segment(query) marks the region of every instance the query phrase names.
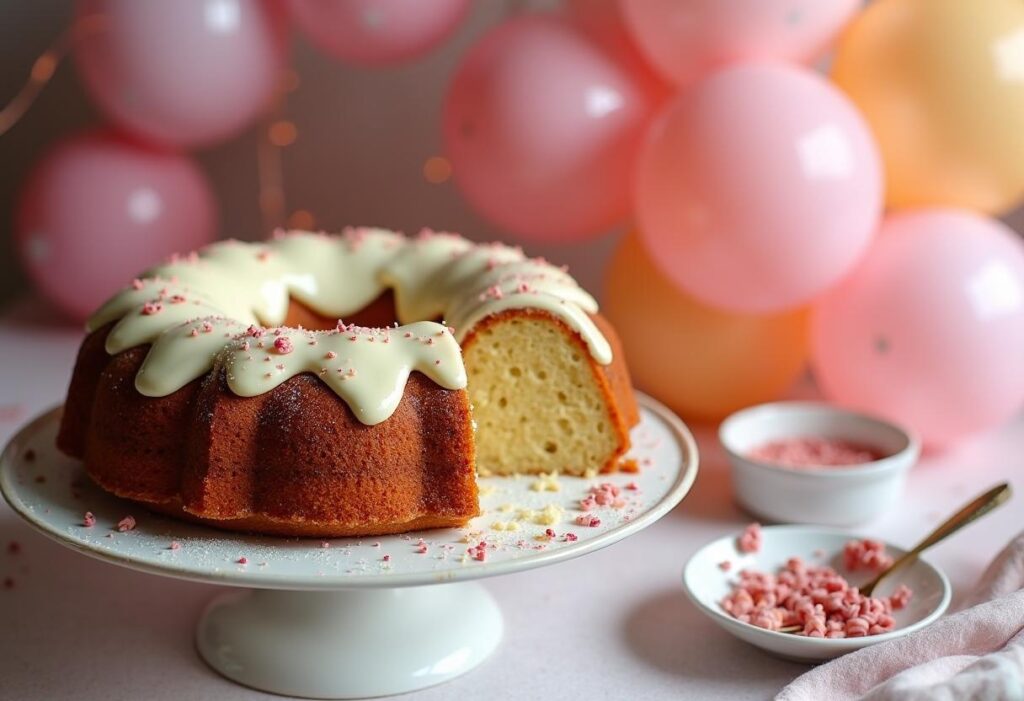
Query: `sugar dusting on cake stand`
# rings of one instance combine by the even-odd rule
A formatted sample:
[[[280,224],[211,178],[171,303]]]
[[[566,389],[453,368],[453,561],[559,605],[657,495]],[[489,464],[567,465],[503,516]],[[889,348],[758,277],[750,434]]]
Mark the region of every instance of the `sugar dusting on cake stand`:
[[[476,579],[552,564],[598,550],[651,525],[684,498],[697,474],[697,449],[690,433],[671,412],[644,395],[638,395],[643,417],[633,432],[631,457],[640,471],[583,477],[552,476],[488,477],[480,479],[482,514],[463,529],[444,529],[375,538],[311,540],[233,534],[160,516],[95,488],[77,462],[60,454],[53,446],[60,410],[43,415],[16,434],[0,458],[0,490],[17,513],[43,534],[82,553],[115,564],[154,574],[245,588],[217,597],[202,615],[197,632],[197,649],[210,667],[240,684],[279,694],[315,698],[362,698],[414,691],[450,680],[472,669],[496,650],[503,633],[502,615],[496,601]]]

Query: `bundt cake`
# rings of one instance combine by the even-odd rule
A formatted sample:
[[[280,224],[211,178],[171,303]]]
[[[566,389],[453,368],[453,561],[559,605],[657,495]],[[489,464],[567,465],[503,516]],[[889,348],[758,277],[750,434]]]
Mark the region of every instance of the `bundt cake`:
[[[366,535],[461,525],[478,513],[475,472],[496,474],[612,470],[629,446],[629,430],[639,419],[618,339],[590,296],[563,270],[502,244],[475,244],[453,234],[425,231],[413,238],[380,229],[349,229],[339,236],[283,231],[267,243],[220,242],[150,270],[102,306],[90,320],[71,381],[57,443],[65,453],[83,460],[88,473],[103,489],[161,511],[225,528],[284,535],[329,536]]]

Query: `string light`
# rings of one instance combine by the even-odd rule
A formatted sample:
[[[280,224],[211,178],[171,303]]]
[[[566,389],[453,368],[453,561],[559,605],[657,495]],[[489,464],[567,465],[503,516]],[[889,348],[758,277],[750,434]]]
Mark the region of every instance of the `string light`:
[[[271,125],[268,131],[268,137],[272,145],[283,148],[292,144],[296,139],[298,134],[296,126],[293,122],[286,120],[279,120]]]
[[[432,156],[425,161],[422,168],[424,177],[426,181],[432,184],[442,184],[446,182],[451,178],[452,172],[452,167],[451,163],[447,158],[440,156]]]
[[[316,222],[314,215],[306,209],[299,209],[291,213],[288,218],[287,223],[289,229],[313,230],[315,226]]]
[[[257,147],[257,161],[259,188],[258,200],[263,222],[265,233],[269,233],[285,224],[286,200],[284,185],[282,149],[294,143],[298,136],[298,129],[294,123],[284,117],[287,94],[297,89],[301,82],[297,73],[290,68],[281,72],[278,78],[278,86],[271,105],[261,122],[260,135]]]
[[[106,17],[100,14],[93,14],[77,18],[68,29],[61,34],[46,51],[36,58],[29,72],[28,78],[16,94],[0,111],[0,135],[5,134],[17,124],[32,106],[46,85],[50,82],[61,62],[77,42],[87,35],[103,29],[107,26]]]

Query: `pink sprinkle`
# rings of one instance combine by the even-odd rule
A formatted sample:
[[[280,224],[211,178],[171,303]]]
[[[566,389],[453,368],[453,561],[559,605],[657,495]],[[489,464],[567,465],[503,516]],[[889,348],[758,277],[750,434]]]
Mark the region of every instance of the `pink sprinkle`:
[[[569,532],[564,535],[564,540],[568,542],[574,542],[578,540],[578,536],[576,534]]]
[[[143,305],[141,312],[142,315],[154,315],[162,311],[163,307],[159,302],[148,302]]]
[[[174,294],[176,295],[171,296],[169,300],[171,304],[179,304],[183,303],[187,300],[183,295],[179,294]]]
[[[87,511],[84,515],[83,520],[83,527],[90,528],[96,525],[96,521],[95,517],[92,512]]]
[[[601,521],[598,517],[584,514],[582,514],[576,517],[575,522],[576,524],[581,526],[596,527],[600,525]]]
[[[294,347],[291,340],[288,337],[280,336],[275,339],[274,344],[275,349],[281,354],[288,354],[294,351]]]
[[[545,534],[548,538],[552,538],[552,539],[556,537],[556,534],[554,530],[550,528],[549,528],[545,530]]]
[[[887,554],[883,543],[875,539],[851,540],[845,544],[843,553],[844,559],[844,566],[851,571],[857,571],[863,569],[877,572],[885,569],[892,565],[894,561],[893,557]]]
[[[579,503],[579,509],[586,512],[593,509],[597,506],[610,506],[618,509],[625,507],[625,502],[620,496],[621,490],[617,485],[607,482],[590,488],[589,492]]]
[[[173,551],[175,551],[181,549],[181,544],[177,541],[172,541],[170,544],[169,549]]]
[[[775,574],[742,569],[732,590],[720,603],[722,609],[738,620],[771,630],[793,625],[801,626],[798,635],[833,638],[859,637],[887,632],[896,626],[891,611],[904,607],[912,596],[911,590],[903,585],[889,598],[866,597],[829,566],[806,565],[799,557],[793,557]]]
[[[136,520],[132,515],[126,516],[117,523],[116,529],[120,532],[126,532],[135,529],[136,525]]]
[[[883,457],[882,452],[872,447],[841,439],[820,437],[794,437],[764,443],[750,452],[747,457],[757,461],[791,468],[851,466],[872,462]]]
[[[243,557],[238,558],[237,563],[241,565],[247,565],[249,561],[248,560],[245,556],[241,556]]]
[[[732,567],[732,562],[725,560],[718,563],[718,567],[721,571],[726,572],[730,571]]]
[[[135,290],[141,290],[144,286],[144,282],[140,279],[137,278],[132,280],[131,285]]]
[[[250,325],[246,331],[247,335],[257,338],[262,337],[265,333],[265,329],[262,328],[255,325]]]
[[[202,324],[202,329],[204,333],[209,333],[213,331],[213,324],[208,321],[204,321]]]
[[[388,562],[392,559],[391,558],[390,554],[385,554],[382,558],[382,559],[384,562]]]
[[[762,545],[763,537],[760,523],[751,523],[746,527],[737,540],[737,548],[742,553],[755,553],[760,551]]]
[[[329,351],[325,354],[325,358],[329,359],[333,359],[337,358],[337,353],[333,351]]]
[[[480,541],[478,544],[467,549],[467,553],[474,559],[478,561],[486,561],[486,549],[487,545],[484,541]]]
[[[892,595],[890,595],[889,600],[893,609],[898,610],[905,608],[905,607],[912,597],[912,591],[908,586],[901,584]]]
[[[198,329],[194,328],[193,327],[189,333],[190,338],[191,337],[198,337],[199,333]]]
[[[321,547],[326,549],[330,547],[330,542],[326,541],[324,541],[321,543]]]
[[[417,548],[416,552],[420,554],[426,554],[428,550],[428,546],[424,543],[420,543],[417,547]]]
[[[639,491],[639,485],[635,482],[630,482],[624,487],[628,490],[633,491]]]

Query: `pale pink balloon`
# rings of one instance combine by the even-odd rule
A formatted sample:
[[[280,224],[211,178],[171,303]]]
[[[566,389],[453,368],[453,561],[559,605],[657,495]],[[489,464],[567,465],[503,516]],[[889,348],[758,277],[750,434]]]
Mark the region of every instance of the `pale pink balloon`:
[[[449,89],[444,106],[444,137],[455,181],[472,206],[486,218],[523,238],[553,242],[577,241],[596,235],[621,222],[629,213],[631,176],[635,158],[656,100],[624,67],[609,57],[568,23],[557,17],[533,15],[506,22],[489,32],[464,58]]]
[[[135,135],[154,144],[185,147],[204,146],[231,137],[249,125],[271,102],[285,66],[287,33],[283,5],[272,0],[78,0],[76,19],[86,30],[75,44],[75,62],[88,93],[111,121]]]
[[[413,59],[430,51],[453,33],[465,18],[471,6],[470,0],[290,0],[291,13],[296,23],[317,47],[341,61],[367,66],[389,65]]]
[[[800,62],[810,61],[821,54],[859,7],[859,0],[619,0],[627,24],[641,50],[652,64],[667,79],[678,85],[687,85],[726,65],[748,60],[779,59]]]
[[[826,81],[804,69],[766,62],[725,69],[680,94],[662,113],[650,131],[637,166],[636,207],[641,234],[659,266],[681,288],[709,305],[738,312],[775,312],[806,304],[846,274],[866,250],[878,223],[882,205],[882,179],[879,157],[867,127],[851,103]]]
[[[1024,243],[1002,223],[967,212],[951,210],[925,210],[888,217],[867,257],[852,274],[815,306],[812,325],[813,360],[816,378],[825,393],[838,402],[897,420],[919,433],[928,445],[943,446],[1007,420],[1024,401]]]
[[[567,16],[570,22],[631,74],[636,81],[641,84],[644,91],[657,98],[659,102],[670,97],[674,90],[650,65],[637,47],[633,38],[625,26],[618,0],[567,0],[566,5]]]
[[[17,206],[15,237],[20,257],[36,287],[70,317],[83,321],[111,294],[128,283],[133,277],[175,251],[187,252],[214,239],[216,217],[215,204],[206,179],[193,160],[185,156],[143,146],[108,132],[88,132],[65,139],[52,146],[30,173]]]

